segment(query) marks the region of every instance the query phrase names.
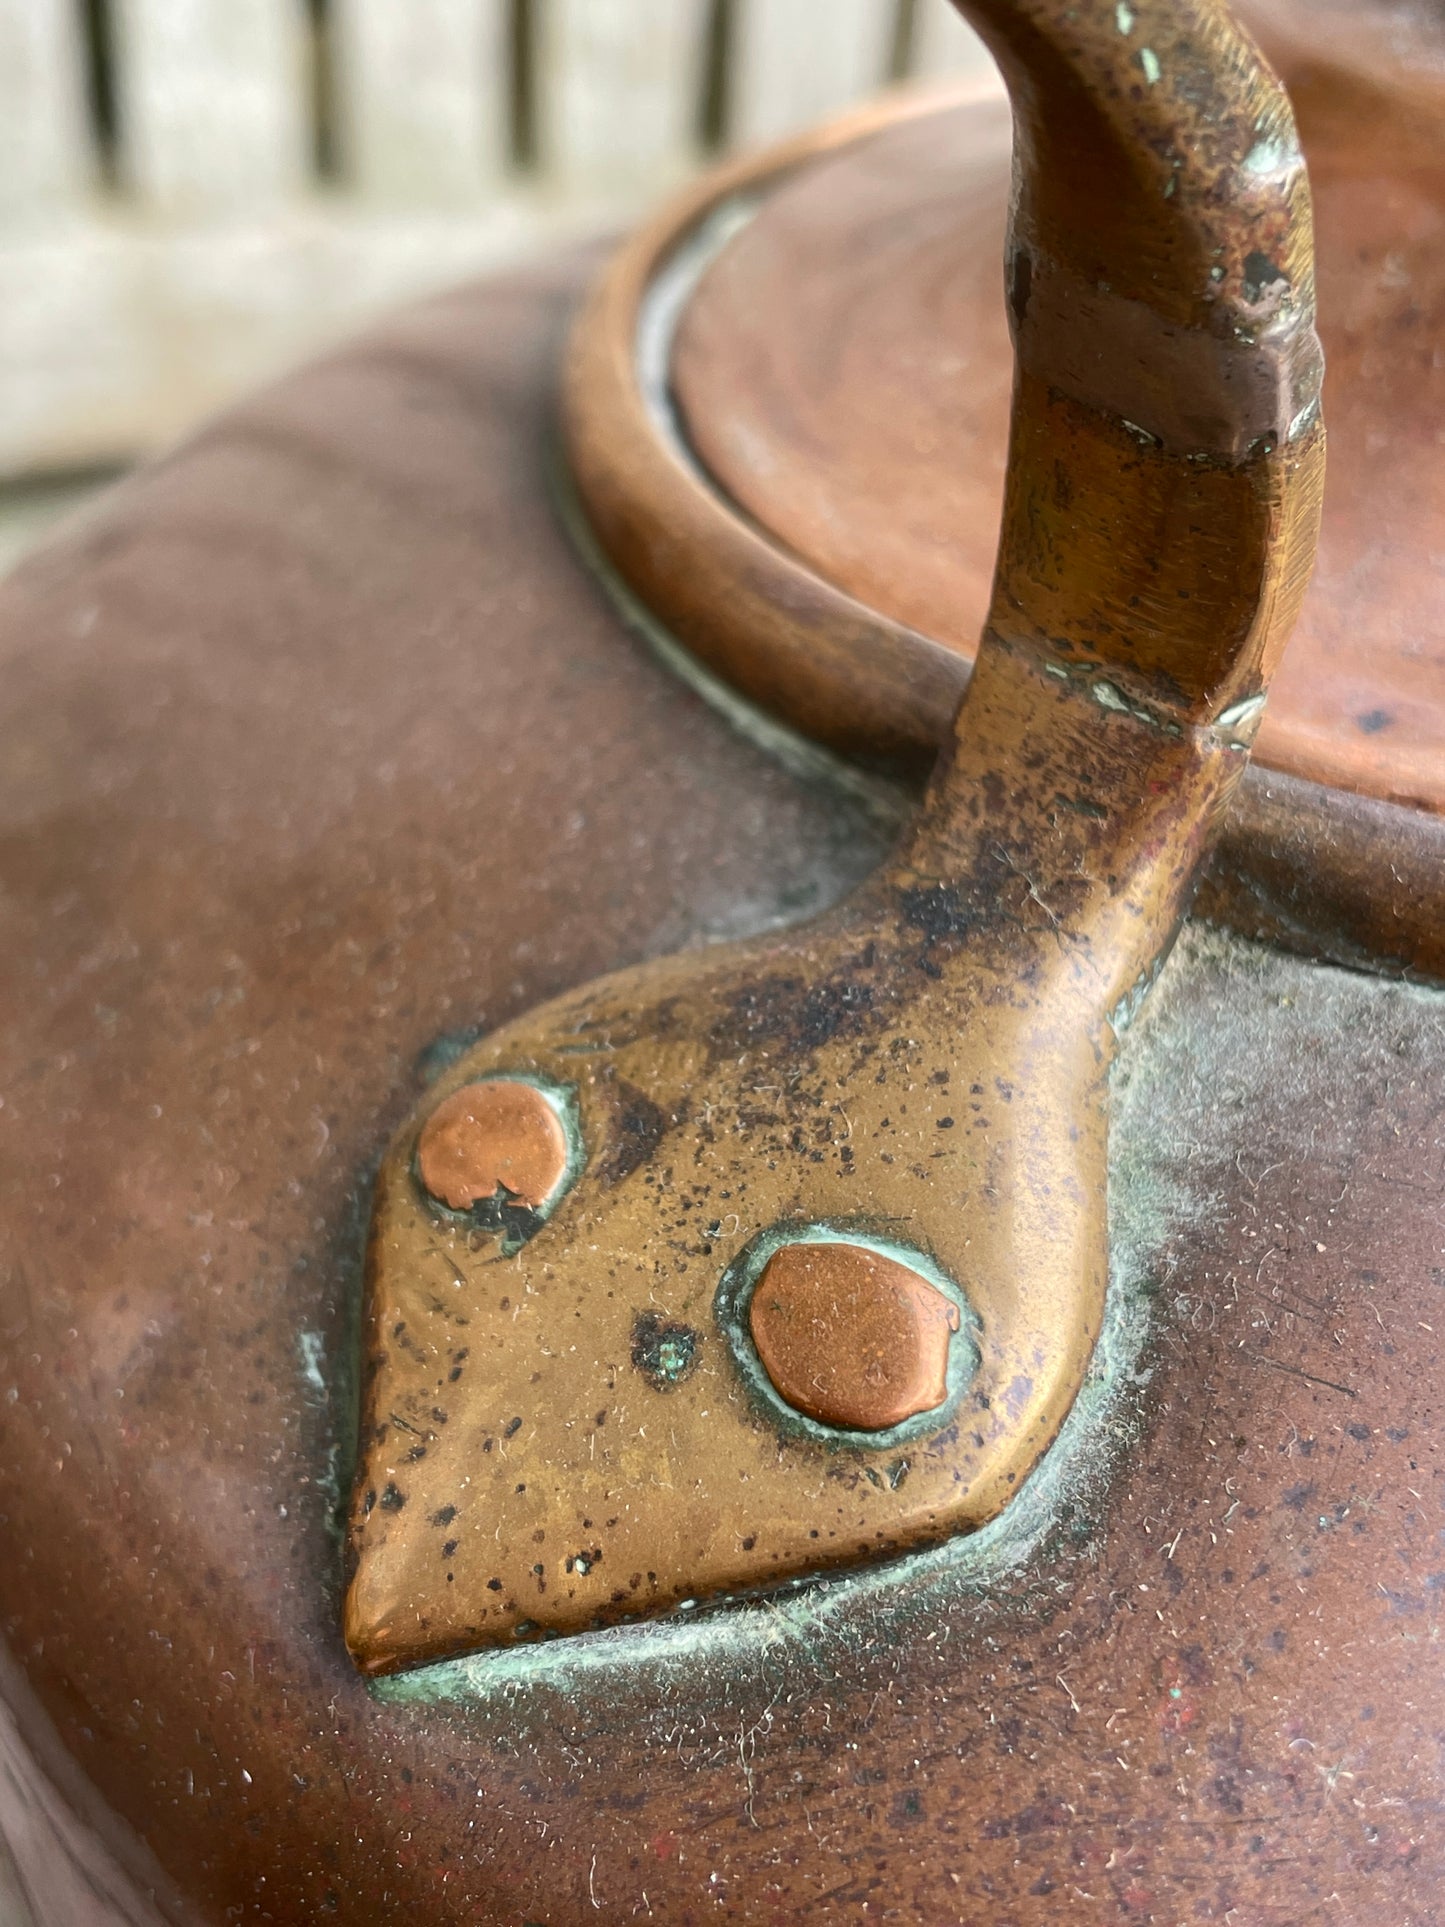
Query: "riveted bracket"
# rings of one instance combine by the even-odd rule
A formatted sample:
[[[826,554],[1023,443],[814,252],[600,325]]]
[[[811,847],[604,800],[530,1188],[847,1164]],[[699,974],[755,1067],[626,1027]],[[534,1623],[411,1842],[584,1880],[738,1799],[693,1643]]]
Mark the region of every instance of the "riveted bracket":
[[[1166,953],[1247,751],[1250,723],[1298,604],[1313,551],[1322,464],[1307,192],[1284,97],[1215,0],[1141,0],[1127,11],[1082,0],[973,0],[1015,96],[1019,170],[1009,276],[1019,371],[996,593],[976,669],[920,815],[889,864],[835,911],[795,929],[638,967],[566,995],[484,1039],[455,1065],[396,1139],[378,1175],[368,1268],[367,1379],[345,1630],[358,1664],[373,1674],[526,1636],[567,1633],[877,1559],[978,1526],[1001,1511],[1051,1444],[1081,1384],[1101,1322],[1106,1277],[1108,1076],[1116,1036]],[[1095,332],[1086,347],[1059,320],[1082,287]],[[1270,129],[1281,166],[1263,174],[1249,159]]]

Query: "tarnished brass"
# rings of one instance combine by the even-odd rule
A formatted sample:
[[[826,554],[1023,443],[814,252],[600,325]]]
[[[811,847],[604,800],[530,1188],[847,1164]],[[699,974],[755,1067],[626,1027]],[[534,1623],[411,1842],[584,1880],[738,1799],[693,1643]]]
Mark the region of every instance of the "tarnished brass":
[[[858,1562],[974,1527],[999,1512],[1053,1439],[1081,1381],[1099,1325],[1107,1265],[1107,1076],[1115,1042],[1166,952],[1260,717],[1265,684],[1297,608],[1313,553],[1323,455],[1307,190],[1286,103],[1237,29],[1207,0],[1142,0],[1129,10],[1060,0],[979,0],[967,9],[992,40],[1017,105],[1018,186],[1007,274],[1019,369],[998,576],[977,666],[919,818],[888,865],[840,908],[799,928],[630,970],[567,995],[483,1040],[441,1082],[442,1105],[481,1079],[518,1078],[555,1093],[576,1122],[575,1176],[547,1219],[506,1231],[441,1205],[417,1179],[421,1116],[403,1128],[379,1172],[370,1247],[366,1393],[345,1630],[358,1665],[374,1673],[532,1633],[562,1633]],[[895,1258],[955,1309],[939,1402],[918,1407],[932,1364],[917,1347],[886,1430],[822,1424],[769,1377],[767,1323],[739,1338],[747,1295],[785,1248],[828,1239]]]

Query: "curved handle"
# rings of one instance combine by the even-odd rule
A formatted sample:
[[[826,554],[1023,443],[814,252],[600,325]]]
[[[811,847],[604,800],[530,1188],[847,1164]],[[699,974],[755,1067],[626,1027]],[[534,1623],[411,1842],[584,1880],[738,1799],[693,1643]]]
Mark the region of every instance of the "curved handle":
[[[1114,1039],[1157,970],[1248,744],[1249,718],[1304,576],[1319,478],[1306,202],[1281,98],[1220,13],[1199,3],[975,0],[1020,104],[1018,186],[1011,255],[1019,366],[1003,541],[990,628],[931,791],[899,856],[828,916],[746,942],[654,961],[564,996],[482,1040],[451,1069],[395,1140],[378,1176],[368,1277],[371,1369],[353,1515],[347,1638],[368,1672],[548,1631],[565,1632],[856,1563],[975,1527],[1000,1512],[1059,1434],[1100,1331],[1108,1270],[1108,1070]]]
[[[1187,721],[1212,721],[1262,691],[1299,606],[1313,556],[1323,471],[1310,197],[1288,100],[1251,42],[1216,0],[956,0],[999,59],[1015,113],[1015,184],[1006,267],[1017,362],[1009,476],[990,630],[1071,664],[1102,661],[1133,697]]]

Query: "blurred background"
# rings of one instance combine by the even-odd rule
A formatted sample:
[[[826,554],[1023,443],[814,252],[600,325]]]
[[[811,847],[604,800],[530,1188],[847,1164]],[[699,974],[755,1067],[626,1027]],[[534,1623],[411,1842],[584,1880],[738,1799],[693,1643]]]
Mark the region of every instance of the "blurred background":
[[[0,574],[57,518],[238,391],[350,329],[371,312],[523,256],[571,234],[625,223],[710,159],[776,138],[891,83],[977,69],[987,58],[946,0],[0,0]]]

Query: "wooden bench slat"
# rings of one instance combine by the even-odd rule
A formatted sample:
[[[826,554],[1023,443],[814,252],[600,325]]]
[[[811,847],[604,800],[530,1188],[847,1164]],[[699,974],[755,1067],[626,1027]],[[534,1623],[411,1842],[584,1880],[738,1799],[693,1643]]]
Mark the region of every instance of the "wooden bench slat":
[[[429,207],[469,202],[496,190],[508,167],[511,80],[507,6],[503,0],[333,0],[335,107],[344,181],[372,199]]]
[[[109,0],[118,145],[116,193],[100,197],[101,143],[93,127],[81,0],[0,0],[0,475],[125,458],[168,437],[241,386],[387,302],[522,254],[583,222],[630,220],[698,161],[717,0],[530,0],[535,175],[517,179],[510,154],[514,95],[511,0],[329,0],[325,91],[318,92],[306,0]],[[723,97],[729,144],[763,142],[853,101],[887,79],[898,49],[900,0],[727,0]],[[956,71],[983,58],[944,0],[913,0],[910,66],[921,73]],[[329,105],[340,178],[317,182],[318,102]]]
[[[153,208],[182,215],[265,207],[296,193],[311,169],[310,92],[303,13],[296,0],[117,0],[116,47],[122,168],[125,185]]]
[[[541,0],[536,65],[536,93],[542,170],[557,186],[593,194],[631,181],[665,181],[695,162],[701,99],[706,8],[703,0]]]
[[[813,0],[738,0],[731,85],[731,145],[746,146],[776,139],[846,105],[887,81],[898,17],[897,0],[828,0],[825,7]]]
[[[36,228],[84,203],[94,170],[85,103],[85,61],[75,0],[0,0],[0,225]]]

